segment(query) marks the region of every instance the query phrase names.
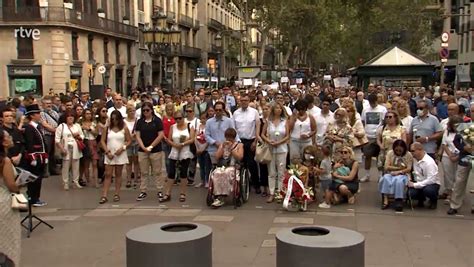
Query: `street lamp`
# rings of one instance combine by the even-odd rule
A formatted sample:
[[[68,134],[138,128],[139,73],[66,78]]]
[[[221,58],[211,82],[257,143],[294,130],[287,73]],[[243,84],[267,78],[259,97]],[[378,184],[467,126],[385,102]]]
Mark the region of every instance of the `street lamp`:
[[[165,13],[160,11],[155,14],[152,18],[154,22],[155,27],[148,29],[144,31],[144,39],[147,46],[152,56],[158,56],[160,59],[160,75],[159,79],[160,83],[164,84],[165,77],[163,74],[163,67],[166,67],[168,58],[171,54],[171,46],[175,45],[179,45],[181,41],[181,32],[177,26],[178,25],[174,25],[170,28],[168,27],[167,22],[168,17]]]
[[[220,33],[218,33],[215,37],[215,42],[216,46],[218,49],[217,53],[218,57],[218,61],[217,68],[218,66],[217,73],[218,77],[217,78],[217,88],[219,88],[220,81],[221,75],[221,65],[222,65],[224,61],[223,58],[225,58],[225,54],[223,52],[223,44],[222,46],[223,39]],[[225,66],[224,67],[225,69]]]

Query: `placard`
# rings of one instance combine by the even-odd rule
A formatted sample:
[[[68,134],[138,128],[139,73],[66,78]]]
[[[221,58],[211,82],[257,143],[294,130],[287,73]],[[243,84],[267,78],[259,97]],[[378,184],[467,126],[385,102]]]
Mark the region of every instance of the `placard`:
[[[253,83],[252,79],[243,79],[243,85],[246,86],[252,86],[253,84]]]
[[[281,77],[280,82],[283,83],[288,83],[289,82],[289,78],[287,77]]]
[[[332,79],[331,75],[324,75],[324,79],[323,77],[324,81],[330,81]]]
[[[303,83],[303,79],[301,78],[297,78],[296,80],[296,84],[302,84]]]

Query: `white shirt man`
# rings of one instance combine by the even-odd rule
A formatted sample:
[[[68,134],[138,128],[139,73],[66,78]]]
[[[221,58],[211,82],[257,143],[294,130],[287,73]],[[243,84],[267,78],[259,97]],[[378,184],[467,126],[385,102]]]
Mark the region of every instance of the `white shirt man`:
[[[233,118],[238,136],[242,139],[252,139],[256,138],[256,134],[257,124],[260,120],[259,118],[259,114],[257,110],[251,107],[243,108],[242,107],[238,109],[233,113]]]
[[[111,114],[114,110],[118,110],[121,114],[123,118],[126,118],[127,116],[127,110],[122,101],[122,96],[118,94],[116,95],[115,95],[113,100],[115,105],[109,108],[107,113],[109,118],[110,118]]]
[[[376,137],[376,133],[377,129],[381,124],[382,123],[384,118],[387,111],[387,109],[383,106],[376,104],[375,106],[371,105],[367,108],[363,110],[361,117],[361,120],[364,122],[365,126],[365,131],[367,135],[367,137],[371,139],[375,139]]]

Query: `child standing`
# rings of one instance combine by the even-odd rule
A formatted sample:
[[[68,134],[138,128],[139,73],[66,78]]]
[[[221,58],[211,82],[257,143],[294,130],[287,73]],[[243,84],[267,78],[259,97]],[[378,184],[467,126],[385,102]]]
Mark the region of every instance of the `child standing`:
[[[326,196],[325,195],[332,181],[331,173],[332,169],[332,163],[330,155],[331,155],[331,148],[328,146],[323,146],[322,148],[322,152],[324,156],[317,171],[318,171],[320,180],[320,188],[322,196]],[[330,208],[330,205],[324,201],[324,198],[320,205],[319,203],[319,208]]]

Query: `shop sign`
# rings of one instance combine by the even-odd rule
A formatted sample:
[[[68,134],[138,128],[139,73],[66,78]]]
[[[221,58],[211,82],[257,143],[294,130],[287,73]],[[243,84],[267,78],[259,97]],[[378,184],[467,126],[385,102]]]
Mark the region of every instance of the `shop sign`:
[[[39,66],[8,66],[8,74],[11,76],[41,76],[41,67]]]

